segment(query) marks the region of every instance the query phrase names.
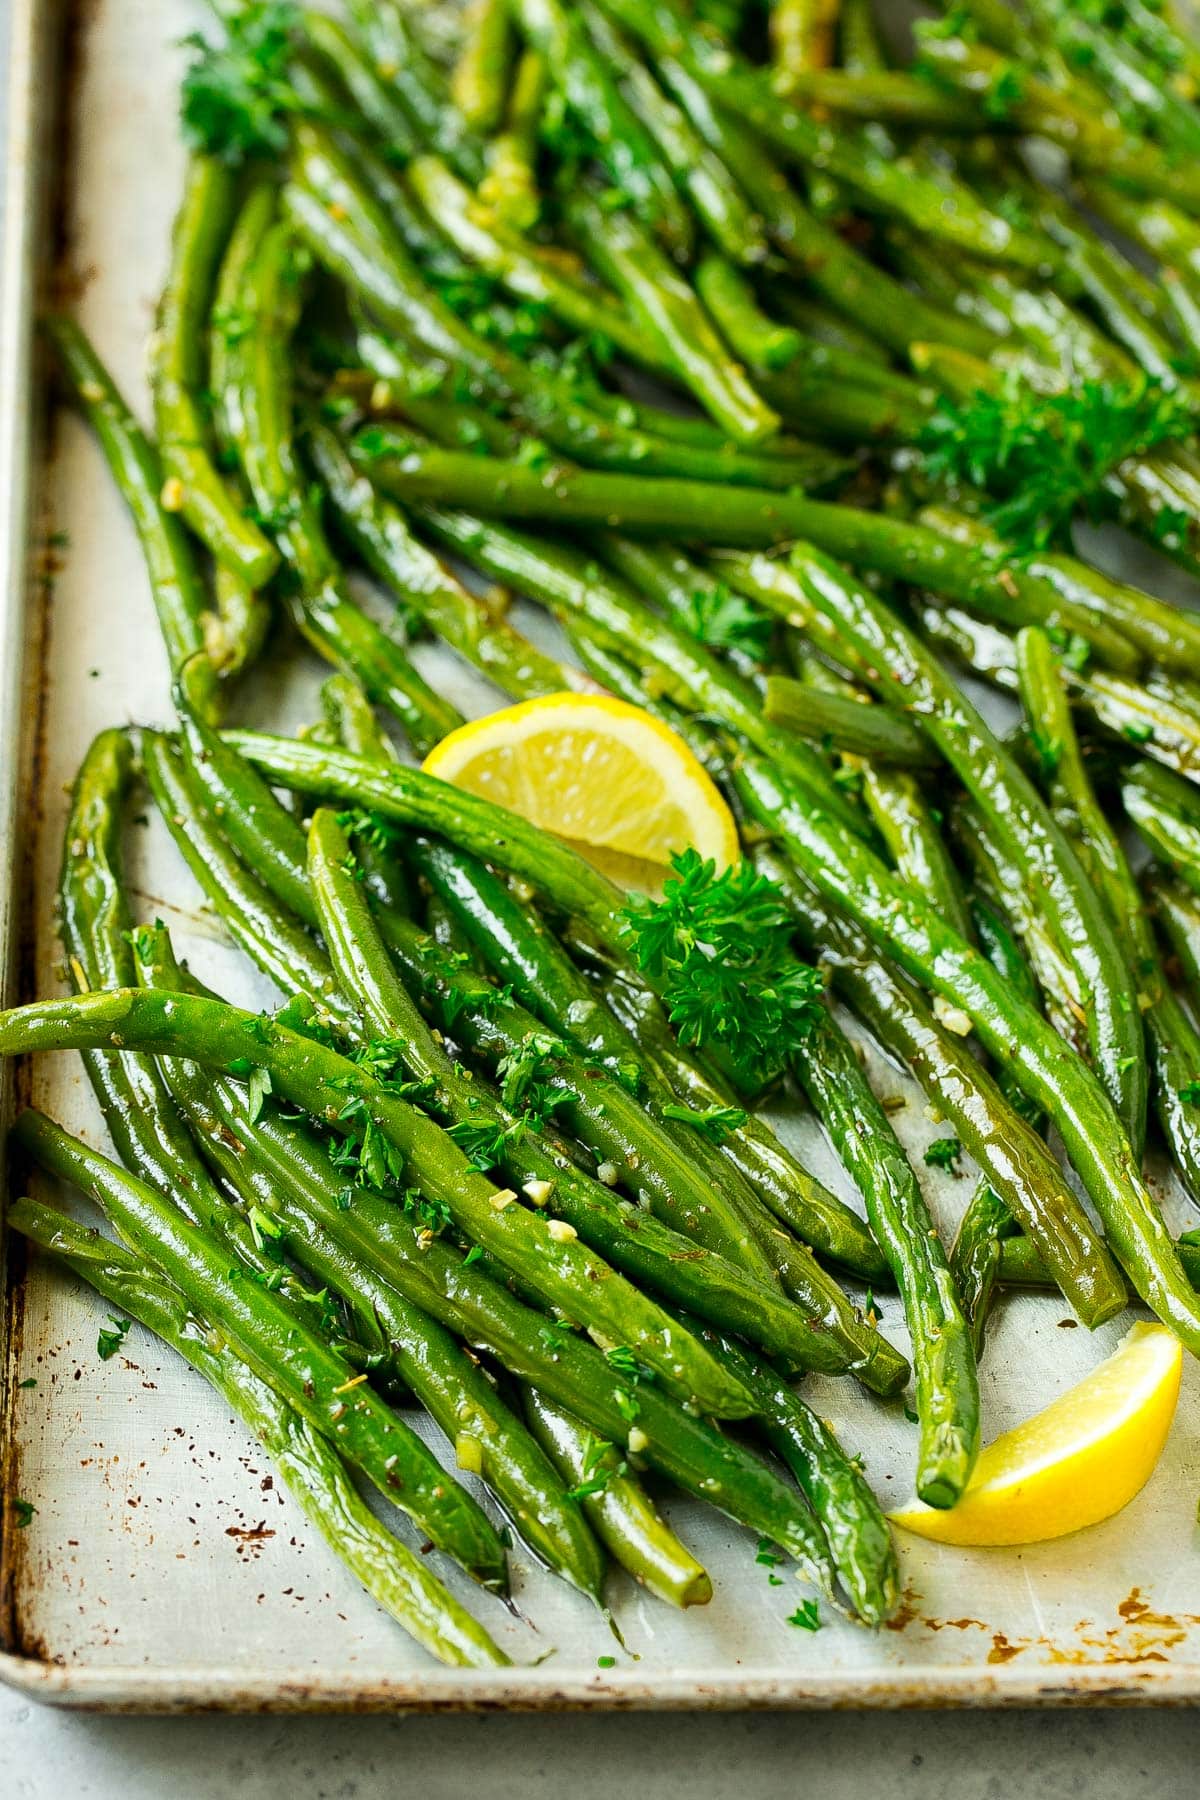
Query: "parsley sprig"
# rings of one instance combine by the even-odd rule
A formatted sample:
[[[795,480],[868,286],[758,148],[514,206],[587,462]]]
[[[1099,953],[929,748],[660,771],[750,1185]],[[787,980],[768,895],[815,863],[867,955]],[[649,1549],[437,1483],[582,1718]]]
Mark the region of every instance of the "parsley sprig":
[[[182,43],[196,54],[182,81],[181,112],[186,141],[194,148],[210,153],[235,166],[254,156],[278,156],[288,148],[287,115],[310,111],[292,84],[288,72],[300,14],[291,0],[255,0],[223,20],[226,35],[223,43],[193,32]]]
[[[1010,370],[997,391],[980,391],[964,405],[943,399],[919,439],[928,475],[937,481],[967,482],[996,496],[987,516],[991,524],[1021,552],[1043,547],[1060,536],[1077,510],[1094,516],[1101,512],[1105,479],[1127,459],[1187,436],[1195,429],[1196,415],[1186,398],[1146,376],[1128,383],[1087,379],[1052,397],[1038,393],[1025,378]]]
[[[624,909],[624,928],[640,969],[663,983],[663,994],[681,1043],[724,1051],[739,1077],[751,1086],[764,1084],[782,1071],[794,1050],[808,1037],[822,1011],[823,981],[817,971],[794,954],[792,918],[776,887],[745,862],[719,873],[715,864],[690,848],[672,858],[673,875],[665,881],[662,900],[639,897]]]

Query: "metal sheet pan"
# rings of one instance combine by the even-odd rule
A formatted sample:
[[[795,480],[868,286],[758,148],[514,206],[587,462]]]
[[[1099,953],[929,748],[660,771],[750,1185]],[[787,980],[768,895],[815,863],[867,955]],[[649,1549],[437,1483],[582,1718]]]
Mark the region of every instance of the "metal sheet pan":
[[[491,1674],[437,1670],[355,1587],[272,1482],[265,1462],[196,1377],[139,1333],[107,1364],[94,1352],[103,1310],[90,1293],[14,1244],[7,1283],[3,1406],[6,1486],[38,1507],[27,1530],[7,1529],[0,1551],[0,1677],[43,1699],[112,1710],[1009,1705],[1180,1701],[1200,1699],[1200,1553],[1194,1514],[1200,1459],[1200,1372],[1192,1363],[1173,1440],[1149,1487],[1118,1519],[1079,1537],[1018,1552],[958,1552],[905,1543],[906,1604],[895,1628],[872,1637],[835,1619],[814,1635],[787,1626],[794,1590],[772,1585],[745,1533],[684,1503],[671,1514],[714,1573],[711,1606],[679,1617],[617,1580],[612,1593],[628,1656],[589,1606],[517,1555],[516,1598],[537,1632],[492,1606],[488,1623],[519,1662],[533,1665]],[[30,361],[35,269],[75,303],[125,389],[144,405],[143,354],[183,160],[174,116],[179,39],[201,19],[186,0],[16,0],[0,406],[0,503],[4,507],[0,722],[0,949],[7,995],[50,994],[58,985],[51,900],[67,783],[93,731],[117,720],[166,720],[169,696],[134,538],[94,446],[74,417],[44,417],[46,385]],[[1121,1324],[1088,1338],[1049,1297],[1012,1302],[996,1328],[982,1372],[988,1431],[1003,1429],[1066,1387],[1115,1343]],[[246,992],[245,976],[164,836],[147,823],[133,825],[127,853],[139,906],[165,916],[202,975]],[[906,1498],[912,1426],[844,1384],[811,1383],[814,1393],[885,1498]],[[62,1057],[20,1073],[24,1092],[88,1137],[103,1134],[76,1059]],[[297,654],[244,698],[250,716],[291,725],[313,715],[319,668]],[[444,654],[422,649],[418,657],[468,711],[485,710],[496,698]],[[841,1183],[825,1147],[802,1118],[784,1124],[827,1179]],[[917,1149],[937,1132],[911,1088],[899,1126]],[[930,1197],[950,1221],[971,1183],[939,1177]],[[878,1069],[891,1093],[902,1087],[894,1072]],[[884,1323],[900,1337],[894,1301]]]

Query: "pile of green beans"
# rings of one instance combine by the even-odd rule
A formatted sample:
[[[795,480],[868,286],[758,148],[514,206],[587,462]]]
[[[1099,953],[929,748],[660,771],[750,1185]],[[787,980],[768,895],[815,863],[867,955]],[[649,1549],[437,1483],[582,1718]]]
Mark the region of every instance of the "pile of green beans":
[[[897,1551],[869,1481],[796,1389],[806,1372],[849,1377],[884,1400],[912,1385],[915,1492],[947,1509],[967,1491],[983,1435],[978,1359],[1006,1287],[1055,1288],[1090,1329],[1138,1298],[1200,1355],[1197,1246],[1171,1238],[1142,1164],[1163,1149],[1190,1203],[1200,1202],[1200,623],[1186,606],[1111,576],[1079,522],[1107,518],[1200,577],[1198,49],[1171,7],[1129,6],[1125,26],[1044,0],[947,8],[898,67],[873,0],[773,0],[763,21],[733,0],[470,0],[449,45],[420,7],[351,0],[344,14],[294,11],[277,68],[259,70],[242,7],[220,8],[223,44],[201,51],[209,84],[238,68],[224,120],[196,121],[150,354],[151,438],[73,320],[46,321],[57,368],[96,437],[138,533],[166,660],[174,721],[102,731],[78,770],[66,824],[57,915],[71,993],[0,1014],[0,1055],[78,1049],[119,1161],[30,1109],[14,1127],[22,1158],[88,1195],[119,1242],[22,1198],[12,1225],[183,1355],[262,1441],[318,1530],[413,1638],[443,1662],[483,1667],[509,1658],[354,1486],[363,1477],[489,1594],[507,1592],[501,1513],[536,1558],[603,1611],[610,1563],[670,1605],[703,1606],[713,1585],[642,1479],[646,1471],[780,1547],[827,1604],[874,1628],[899,1607]],[[431,638],[509,701],[606,694],[647,710],[683,738],[728,803],[763,916],[826,985],[770,1070],[740,1065],[726,1033],[687,1026],[664,961],[635,948],[627,896],[572,844],[415,765],[465,721],[413,639]],[[205,990],[131,904],[120,838],[142,783],[206,904],[281,1003],[259,1015]],[[859,1032],[910,1073],[974,1173],[959,1209],[928,1193],[853,1045]],[[262,726],[280,633],[330,664],[322,716],[293,738]],[[777,1087],[806,1103],[856,1198],[834,1194],[767,1121]],[[423,1408],[486,1506],[428,1450],[404,1411]],[[873,1290],[898,1291],[912,1365],[878,1328]],[[990,726],[964,673],[1007,697],[1009,735]],[[1057,146],[1065,179],[1051,190],[1029,138]],[[548,615],[549,635],[506,610],[513,595]]]

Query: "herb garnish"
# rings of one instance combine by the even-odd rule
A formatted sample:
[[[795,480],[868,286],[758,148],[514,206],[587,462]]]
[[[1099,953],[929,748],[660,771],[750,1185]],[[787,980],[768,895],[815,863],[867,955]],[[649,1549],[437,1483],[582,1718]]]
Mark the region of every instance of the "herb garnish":
[[[193,32],[182,43],[197,53],[181,84],[181,112],[185,137],[190,145],[236,166],[252,156],[282,154],[288,145],[287,114],[310,112],[290,81],[288,71],[299,12],[288,0],[254,0],[222,19],[226,34],[224,44]]]
[[[807,1599],[800,1602],[795,1612],[789,1616],[786,1622],[794,1627],[810,1632],[816,1632],[822,1628],[818,1604],[815,1600]]]
[[[957,1174],[957,1162],[962,1153],[962,1146],[957,1136],[947,1136],[933,1141],[924,1150],[924,1161],[929,1166],[940,1167]]]
[[[681,1043],[725,1050],[739,1076],[750,1084],[763,1084],[781,1072],[792,1052],[807,1038],[822,1013],[823,982],[820,974],[793,952],[793,921],[777,888],[745,862],[718,874],[715,862],[690,849],[672,857],[673,876],[665,881],[662,900],[636,899],[624,910],[623,923],[640,969],[663,981],[663,994]]]
[[[741,596],[733,592],[722,582],[713,586],[698,589],[691,594],[683,622],[689,633],[701,643],[713,649],[740,650],[759,661],[767,653],[774,622]]]
[[[1028,552],[1056,540],[1079,509],[1095,516],[1100,510],[1107,478],[1127,459],[1191,434],[1197,418],[1190,402],[1147,376],[1127,383],[1091,379],[1078,382],[1064,393],[1043,396],[1024,377],[1009,371],[996,391],[981,390],[964,405],[943,399],[919,438],[929,476],[938,481],[968,482],[997,496],[985,516],[1017,550]]]
[[[748,1115],[743,1108],[714,1104],[702,1110],[668,1101],[661,1109],[664,1117],[685,1123],[715,1145],[721,1146],[731,1132],[739,1130],[747,1121]]]
[[[107,1361],[121,1350],[126,1336],[133,1322],[127,1318],[120,1318],[114,1315],[108,1315],[112,1329],[102,1329],[99,1333],[97,1343],[97,1352],[101,1359]]]

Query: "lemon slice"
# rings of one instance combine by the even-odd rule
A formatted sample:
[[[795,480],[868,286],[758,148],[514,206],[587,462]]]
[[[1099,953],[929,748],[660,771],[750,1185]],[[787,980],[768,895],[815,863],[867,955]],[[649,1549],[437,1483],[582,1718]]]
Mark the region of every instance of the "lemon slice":
[[[1124,1337],[1114,1353],[1058,1400],[984,1449],[962,1498],[952,1510],[940,1511],[917,1504],[889,1515],[894,1523],[918,1535],[948,1544],[979,1546],[1028,1544],[1061,1536],[1113,1516],[1135,1496],[1152,1473],[1168,1435],[1180,1388],[1183,1349],[1172,1333],[1160,1325],[1138,1324]]]
[[[709,776],[680,737],[642,709],[612,697],[564,692],[519,704],[459,727],[434,748],[423,765],[427,772],[507,808],[595,857],[612,874],[643,868],[651,878],[669,865],[671,855],[691,846],[722,869],[737,861],[740,853],[734,817]]]

